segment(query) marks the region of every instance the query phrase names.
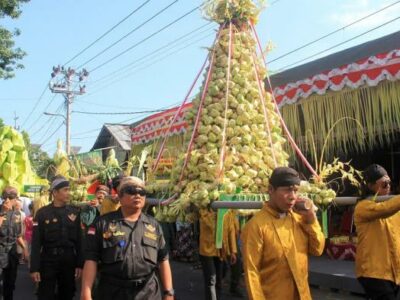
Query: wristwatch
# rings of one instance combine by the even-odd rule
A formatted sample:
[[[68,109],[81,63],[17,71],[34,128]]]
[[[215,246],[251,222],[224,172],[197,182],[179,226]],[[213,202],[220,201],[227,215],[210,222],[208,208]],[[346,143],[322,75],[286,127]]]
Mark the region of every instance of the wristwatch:
[[[163,296],[174,296],[175,292],[174,294],[174,289],[167,289],[169,290],[164,290],[163,292]]]

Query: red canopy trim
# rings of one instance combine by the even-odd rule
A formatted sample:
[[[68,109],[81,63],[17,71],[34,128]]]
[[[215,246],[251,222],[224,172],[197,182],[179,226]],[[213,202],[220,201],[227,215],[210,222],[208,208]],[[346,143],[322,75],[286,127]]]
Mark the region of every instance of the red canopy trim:
[[[133,145],[146,143],[158,138],[165,134],[173,118],[179,107],[175,107],[166,111],[152,115],[148,117],[136,127],[132,128],[132,133],[131,137]],[[192,106],[191,102],[184,105],[182,110],[178,116],[168,135],[170,136],[183,133],[186,131],[187,124],[185,118],[185,114]]]
[[[339,91],[347,87],[355,89],[365,85],[373,87],[386,80],[395,81],[400,79],[400,49],[396,49],[386,53],[381,53],[358,61],[354,63],[349,64],[315,75],[306,79],[300,80],[294,83],[290,83],[274,88],[274,92],[278,105],[281,107],[286,104],[292,104],[303,98],[307,98],[312,94],[324,95],[328,90]]]

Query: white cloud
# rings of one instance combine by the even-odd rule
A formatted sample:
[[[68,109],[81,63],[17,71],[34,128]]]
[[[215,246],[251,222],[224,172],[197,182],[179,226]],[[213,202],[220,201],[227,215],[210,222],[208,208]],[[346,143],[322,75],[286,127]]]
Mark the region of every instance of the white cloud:
[[[386,6],[390,5],[393,1],[380,0],[376,1],[366,0],[355,0],[351,1],[347,1],[341,5],[338,5],[336,12],[330,15],[330,19],[336,24],[340,26],[345,26],[355,21],[375,12],[380,9],[384,8]],[[400,15],[400,3],[390,7],[370,17],[351,26],[353,29],[360,28],[368,28],[377,26],[386,22]]]

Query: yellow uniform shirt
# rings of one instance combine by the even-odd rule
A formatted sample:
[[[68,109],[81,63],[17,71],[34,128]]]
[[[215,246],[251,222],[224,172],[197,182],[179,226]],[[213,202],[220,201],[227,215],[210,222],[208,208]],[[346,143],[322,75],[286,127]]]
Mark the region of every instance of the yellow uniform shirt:
[[[215,244],[216,230],[217,215],[213,210],[202,209],[199,211],[200,215],[199,221],[200,223],[200,232],[199,251],[200,255],[205,256],[219,256],[219,250],[217,249]]]
[[[321,255],[324,249],[325,239],[318,220],[311,224],[304,223],[300,215],[290,212],[285,215],[280,215],[266,204],[245,226],[242,233],[242,250],[247,290],[250,300],[268,300],[283,299],[293,300],[298,299],[305,300],[312,299],[308,283],[308,254]]]
[[[356,256],[356,277],[366,277],[389,280],[399,285],[400,283],[400,233],[400,195],[383,202],[377,202],[370,200],[359,201],[355,208],[354,219],[357,231],[358,241]]]
[[[227,259],[232,254],[238,254],[237,243],[237,237],[239,233],[239,223],[234,210],[230,210],[224,215],[223,230],[223,236],[222,249],[221,254],[223,259]]]

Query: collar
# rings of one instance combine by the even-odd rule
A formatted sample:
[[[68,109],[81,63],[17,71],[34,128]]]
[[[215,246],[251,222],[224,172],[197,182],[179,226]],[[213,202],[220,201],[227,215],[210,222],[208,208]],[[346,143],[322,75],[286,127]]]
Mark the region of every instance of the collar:
[[[142,211],[138,218],[137,222],[141,222],[150,224],[151,222],[148,216]],[[122,220],[124,220],[125,219],[122,213],[121,206],[117,211],[117,219]]]
[[[288,215],[292,213],[290,211],[286,213],[280,213],[275,210],[269,206],[267,202],[264,205],[263,210],[264,210],[269,214],[276,218],[277,219],[282,219],[288,216]]]

